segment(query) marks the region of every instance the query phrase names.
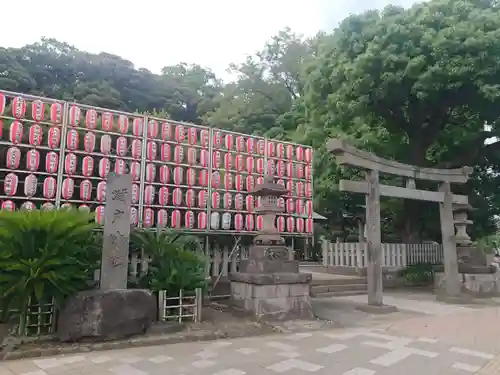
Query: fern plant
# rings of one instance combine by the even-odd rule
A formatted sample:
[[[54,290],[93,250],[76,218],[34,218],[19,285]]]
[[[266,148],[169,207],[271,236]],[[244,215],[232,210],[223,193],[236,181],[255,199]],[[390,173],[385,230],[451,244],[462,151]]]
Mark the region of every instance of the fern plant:
[[[30,303],[44,304],[53,299],[58,306],[65,297],[87,288],[99,261],[101,241],[98,234],[94,232],[95,224],[91,215],[73,210],[45,211],[35,211],[0,212],[0,298],[4,311],[17,311],[24,316]]]
[[[156,233],[151,231],[141,230],[134,230],[131,235],[131,243],[132,251],[142,250],[151,259],[149,265],[147,274],[143,275],[140,279],[138,284],[140,287],[147,288],[155,292],[162,290],[166,290],[168,295],[175,295],[181,290],[189,292],[193,291],[197,288],[203,288],[205,285],[205,260],[195,253],[197,244],[194,239],[188,236],[184,237],[179,237],[169,232]]]

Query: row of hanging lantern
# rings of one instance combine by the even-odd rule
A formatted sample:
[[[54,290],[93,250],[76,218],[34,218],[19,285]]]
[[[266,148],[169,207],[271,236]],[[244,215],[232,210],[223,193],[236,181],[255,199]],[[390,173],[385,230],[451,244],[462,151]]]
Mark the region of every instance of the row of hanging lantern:
[[[219,149],[234,150],[240,153],[267,155],[268,158],[286,159],[299,161],[312,164],[312,149],[274,141],[267,141],[267,154],[265,148],[266,140],[228,133],[218,130],[213,131],[213,149]],[[198,131],[201,147],[208,148],[209,144],[209,130],[182,124],[172,124],[166,121],[160,124],[158,120],[150,119],[147,125],[147,139],[155,139],[160,137],[164,142],[173,139],[180,144],[187,140],[188,144],[195,145],[198,141]],[[117,116],[117,130],[123,134],[128,134],[130,121],[129,116],[124,114],[116,114],[109,112],[102,112],[101,117],[96,109],[87,109],[84,124],[86,129],[96,131],[100,117],[101,130],[105,132],[110,132],[114,130],[114,117]],[[12,116],[16,119],[23,119],[26,114],[27,102],[21,95],[12,99]],[[76,105],[70,105],[68,122],[71,127],[80,127],[82,120],[82,109]],[[32,108],[31,112],[33,120],[39,122],[44,121],[45,109],[45,103],[40,100],[34,100],[31,104]],[[50,123],[55,124],[61,124],[63,107],[61,103],[51,103],[50,112]],[[132,135],[136,137],[143,137],[144,121],[142,117],[133,118]],[[5,95],[0,92],[0,115],[4,114],[7,100]],[[14,121],[14,127],[23,127],[19,121]],[[119,142],[123,142],[123,137]]]
[[[263,216],[259,215],[225,212],[221,213],[213,211],[210,215],[210,222],[208,221],[209,215],[203,211],[195,213],[191,210],[182,211],[177,209],[170,211],[164,208],[160,209],[155,212],[152,208],[145,208],[143,215],[143,226],[147,228],[158,227],[162,228],[169,227],[179,229],[183,228],[188,229],[206,230],[208,226],[213,230],[257,231],[262,230],[263,226]],[[311,233],[313,229],[313,220],[310,218],[290,217],[278,216],[276,219],[276,226],[280,232],[302,232]],[[96,219],[98,223],[104,224],[104,206],[98,206],[96,209]],[[130,216],[132,225],[137,225],[139,212],[137,208],[132,206]]]
[[[87,210],[94,206],[99,221],[105,199],[106,176],[112,171],[119,174],[130,173],[134,181],[132,196],[132,222],[138,222],[139,206],[144,205],[142,221],[146,226],[155,221],[160,224],[164,222],[166,208],[173,209],[169,226],[202,229],[194,222],[203,224],[209,209],[222,212],[212,212],[210,223],[220,222],[220,228],[229,229],[226,218],[233,214],[230,227],[236,230],[245,230],[249,225],[240,225],[240,211],[251,217],[250,213],[260,202],[247,194],[256,185],[262,182],[265,171],[276,176],[278,182],[287,188],[288,196],[280,199],[286,215],[298,215],[303,217],[289,217],[295,224],[283,224],[288,231],[307,231],[306,221],[312,217],[312,150],[306,147],[230,133],[225,131],[149,118],[146,123],[142,116],[97,110],[89,107],[69,104],[66,118],[63,103],[38,100],[27,100],[21,96],[12,97],[7,107],[7,95],[0,93],[0,116],[10,121],[8,141],[2,143],[6,151],[2,209],[11,210],[15,209],[54,208],[58,189],[62,207],[72,206]],[[143,201],[139,203],[140,195],[142,173],[144,177]],[[214,224],[205,224],[204,228],[215,229]],[[61,128],[64,116],[67,129]],[[187,210],[184,216],[174,212]],[[65,149],[61,156],[61,141]],[[63,174],[59,181],[57,173]]]

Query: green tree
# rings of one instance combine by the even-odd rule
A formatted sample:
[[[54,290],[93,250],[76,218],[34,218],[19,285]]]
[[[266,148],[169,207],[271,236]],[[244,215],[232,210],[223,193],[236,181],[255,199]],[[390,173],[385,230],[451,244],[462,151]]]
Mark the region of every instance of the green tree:
[[[166,88],[168,93],[165,105],[167,112],[171,114],[172,118],[176,120],[201,124],[203,116],[216,108],[214,100],[220,95],[222,83],[217,78],[213,72],[198,65],[194,64],[191,65],[184,63],[176,65],[162,68],[162,81]]]
[[[310,60],[314,55],[319,37],[308,39],[294,33],[288,28],[281,31],[267,42],[261,51],[240,64],[231,64],[229,71],[237,77],[234,82],[227,84],[217,101],[217,108],[206,116],[207,122],[213,125],[241,132],[258,134],[287,139],[289,131],[294,129],[295,123],[280,118],[292,110],[294,104],[303,94],[303,78],[302,73],[305,62]]]
[[[499,133],[500,75],[498,39],[500,35],[500,9],[497,1],[479,0],[434,0],[406,9],[390,6],[381,11],[371,11],[348,17],[323,45],[318,57],[307,71],[305,102],[308,123],[317,130],[313,135],[338,136],[348,139],[357,146],[375,151],[380,155],[420,166],[456,167],[463,165],[476,166],[475,177],[462,191],[471,195],[473,203],[486,210],[476,215],[488,218],[498,210],[498,204],[491,204],[491,200],[499,202],[493,191],[488,198],[477,190],[480,179],[482,185],[496,179],[490,172],[498,170],[498,157],[494,154],[500,143],[484,144],[485,139]],[[406,200],[398,218],[405,241],[418,242],[422,234],[421,213],[426,204]],[[491,125],[492,132],[484,132],[485,121]],[[491,199],[486,205],[484,199]]]
[[[42,38],[39,42],[19,48],[0,48],[0,88],[4,89],[71,101],[77,101],[84,104],[127,111],[167,113],[175,120],[201,123],[201,116],[214,109],[213,99],[220,93],[219,82],[213,73],[197,65],[181,64],[164,68],[162,75],[156,75],[145,69],[136,69],[133,63],[113,54],[105,53],[93,54],[82,51],[66,43],[51,39]]]

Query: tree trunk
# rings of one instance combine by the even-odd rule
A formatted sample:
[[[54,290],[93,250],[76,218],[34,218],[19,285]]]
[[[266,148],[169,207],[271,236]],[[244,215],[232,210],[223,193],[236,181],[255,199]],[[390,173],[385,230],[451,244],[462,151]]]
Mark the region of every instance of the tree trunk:
[[[422,201],[405,199],[403,207],[402,232],[401,234],[403,242],[409,244],[422,243],[421,232],[421,227],[422,229],[420,218],[421,215]],[[417,166],[423,167],[425,163],[425,153],[426,151],[422,144],[417,137],[411,137],[409,158],[408,163]],[[415,189],[419,186],[418,180],[415,180]]]
[[[420,218],[421,206],[421,202],[413,200],[404,200],[404,211],[403,222],[402,237],[403,243],[409,244],[422,243],[421,232]]]

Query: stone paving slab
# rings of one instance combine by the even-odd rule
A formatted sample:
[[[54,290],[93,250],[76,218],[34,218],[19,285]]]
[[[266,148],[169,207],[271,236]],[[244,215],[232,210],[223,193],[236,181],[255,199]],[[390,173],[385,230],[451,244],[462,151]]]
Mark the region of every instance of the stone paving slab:
[[[462,313],[478,311],[490,307],[481,305],[469,305],[465,306],[448,304],[443,302],[436,301],[434,296],[429,293],[414,293],[412,295],[397,293],[386,293],[384,296],[384,304],[395,306],[400,310],[422,314],[436,316],[445,316]],[[367,295],[355,295],[351,296],[333,297],[339,301],[343,301],[361,304],[367,304]]]
[[[442,316],[427,316],[414,318],[390,323],[385,326],[385,329],[390,330],[396,334],[405,335],[411,337],[425,336],[434,339],[438,339],[442,342],[473,348],[494,353],[500,353],[500,308],[488,308],[470,312],[453,314]]]
[[[294,375],[310,373],[336,375],[459,375],[474,374],[495,358],[494,353],[480,351],[474,347],[464,347],[428,337],[412,337],[380,329],[360,329],[329,330],[226,340],[210,342],[197,342],[70,355],[37,359],[6,361],[0,364],[0,375],[158,375],[167,373],[171,375],[251,375]]]
[[[500,355],[498,355],[479,371],[475,374],[478,375],[496,375],[500,374]]]

